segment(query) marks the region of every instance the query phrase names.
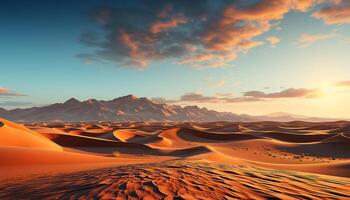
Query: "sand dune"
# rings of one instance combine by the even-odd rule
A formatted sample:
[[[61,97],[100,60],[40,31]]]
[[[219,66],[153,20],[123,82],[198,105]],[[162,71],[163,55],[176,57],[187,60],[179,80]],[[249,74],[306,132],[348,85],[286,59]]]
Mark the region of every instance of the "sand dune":
[[[120,140],[120,141],[127,142],[133,142],[133,140],[138,140],[136,139],[143,138],[144,136],[151,135],[143,131],[130,130],[126,129],[121,129],[123,130],[117,130],[113,132],[114,136]]]
[[[222,125],[217,124],[215,125],[219,125],[218,127],[214,127],[214,128],[209,126],[206,130],[206,131],[211,132],[240,132],[250,130],[240,124],[236,123],[232,124],[232,123],[229,124],[220,124]],[[191,127],[194,128],[196,127]]]
[[[8,147],[0,146],[1,164],[2,166],[15,165],[26,165],[33,164],[37,165],[44,164],[57,164],[62,163],[66,164],[71,163],[97,162],[106,161],[112,162],[116,158],[111,158],[99,156],[70,152],[60,152],[52,150],[31,148],[19,147]]]
[[[227,133],[214,133],[187,128],[174,128],[162,132],[156,135],[160,139],[154,143],[150,143],[150,145],[155,145],[159,147],[168,148],[177,148],[192,147],[197,145],[201,145],[201,143],[222,143],[236,141],[255,139],[258,139],[258,137],[252,135],[235,133],[231,134]]]
[[[279,132],[263,131],[265,132],[261,132],[253,133],[255,132],[251,133],[258,136],[266,137],[279,140],[281,141],[295,143],[305,143],[316,142],[324,140],[330,138],[334,136],[333,134],[315,134],[309,135],[301,134],[303,135],[287,133]]]
[[[65,133],[45,133],[44,135],[49,138],[54,142],[64,147],[68,147],[77,149],[92,153],[101,153],[107,156],[113,156],[117,154],[138,155],[152,155],[165,156],[186,157],[198,154],[209,151],[206,147],[200,146],[192,146],[187,148],[165,149],[159,149],[148,146],[141,143],[125,142],[119,142],[105,139]],[[126,136],[130,133],[132,136],[132,131],[124,131],[122,132],[117,132],[118,136],[116,137],[120,137]],[[154,136],[141,136],[142,132],[141,131],[140,136],[145,138],[143,139],[147,139]]]
[[[257,166],[269,168],[271,169],[271,168],[283,170],[288,170],[306,172],[320,174],[324,174],[328,175],[337,176],[350,177],[349,173],[350,161],[338,161],[340,162],[324,163],[304,164],[281,164],[265,163],[253,162],[254,165]]]
[[[338,128],[331,131],[329,132],[340,133],[350,133],[350,124],[347,124],[343,126]]]
[[[249,140],[254,139],[258,139],[259,137],[252,135],[248,134],[232,133],[224,133],[220,134],[211,132],[201,131],[194,129],[182,128],[177,131],[178,136],[183,139],[193,141],[204,141],[208,142],[212,141],[219,142],[232,141]]]
[[[121,153],[132,154],[152,154],[154,151],[154,149],[142,144],[122,142],[115,141],[106,139],[91,137],[79,135],[68,134],[60,134],[48,133],[45,135],[49,135],[50,138],[53,138],[52,141],[62,146],[67,147],[74,147],[78,149],[82,149],[88,151],[95,152],[96,148],[110,148],[106,150],[112,154],[117,151]],[[55,135],[54,137],[51,135]],[[103,152],[106,153],[108,152]]]
[[[350,138],[343,133],[339,133],[339,134],[333,136],[322,141],[324,143],[330,143],[339,144],[350,145]]]
[[[0,129],[0,145],[5,146],[26,147],[37,148],[54,150],[58,150],[59,151],[63,149],[60,146],[44,137],[37,133],[28,129],[23,126],[19,125],[3,119],[0,119],[1,124]]]
[[[81,152],[72,152],[68,150],[62,151],[32,148],[18,147],[0,146],[0,180],[4,179],[8,181],[8,179],[29,178],[36,176],[50,175],[55,174],[86,170],[90,170],[96,168],[115,166],[139,163],[145,163],[154,162],[155,158],[151,157],[135,157],[131,156],[113,157],[108,157]],[[158,161],[168,160],[173,158],[165,156],[161,158],[157,158]]]
[[[98,176],[94,178],[104,184],[94,184],[80,192],[82,198],[93,198],[94,194],[107,198],[117,196],[123,198],[161,198],[165,197],[188,198],[216,198],[227,197],[243,199],[256,199],[293,197],[297,199],[300,192],[308,198],[317,198],[316,192],[296,186],[302,184],[310,184],[319,181],[320,186],[332,184],[333,192],[319,188],[314,190],[322,193],[323,197],[337,198],[348,197],[341,182],[328,182],[323,180],[340,180],[345,182],[350,179],[329,177],[317,174],[350,177],[350,138],[347,130],[350,123],[344,122],[317,123],[297,122],[282,123],[272,122],[228,123],[230,122],[190,123],[178,123],[170,122],[162,123],[134,122],[116,123],[110,122],[88,123],[65,123],[61,122],[45,123],[31,123],[20,125],[0,119],[0,170],[7,173],[0,173],[0,178],[23,174],[23,185],[27,184],[28,178],[33,176],[34,172],[50,172],[50,180],[56,180],[56,173],[74,173],[76,177],[85,178],[86,173],[78,171],[95,169]],[[284,190],[275,188],[266,189],[267,185],[275,184],[276,180],[282,180],[286,185]],[[130,180],[123,176],[108,174],[99,174],[105,171],[114,171],[118,174],[119,169],[129,174]],[[76,195],[62,188],[55,192],[56,197],[64,198],[68,195]],[[200,174],[207,185],[201,185],[189,174]],[[14,192],[10,185],[0,196]],[[219,189],[215,180],[222,180],[223,188]],[[235,189],[231,190],[227,187],[232,187],[231,179],[236,181]],[[43,192],[42,195],[50,199],[52,194]],[[168,177],[178,177],[182,180],[178,182]],[[44,185],[45,190],[52,190],[51,185]],[[44,180],[38,178],[37,182],[46,184]],[[139,165],[121,167],[121,165],[137,164]],[[292,192],[286,189],[295,188]],[[301,172],[314,173],[309,175]],[[139,163],[154,163],[141,165]],[[119,181],[111,180],[117,177]],[[31,190],[36,190],[34,185]],[[139,170],[140,176],[136,176]],[[102,167],[107,169],[96,169]]]

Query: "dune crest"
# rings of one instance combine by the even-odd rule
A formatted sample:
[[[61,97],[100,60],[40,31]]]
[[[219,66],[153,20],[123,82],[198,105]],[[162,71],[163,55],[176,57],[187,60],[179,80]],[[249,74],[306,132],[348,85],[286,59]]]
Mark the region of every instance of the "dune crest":
[[[23,147],[38,148],[43,149],[56,150],[60,151],[63,149],[60,146],[50,140],[49,140],[37,133],[28,129],[23,126],[19,125],[3,119],[0,119],[2,126],[0,126],[0,145],[7,146]]]

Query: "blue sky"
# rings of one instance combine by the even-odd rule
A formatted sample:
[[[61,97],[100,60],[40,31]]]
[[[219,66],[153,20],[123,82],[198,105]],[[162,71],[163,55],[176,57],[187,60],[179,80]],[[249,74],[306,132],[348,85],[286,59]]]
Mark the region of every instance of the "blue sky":
[[[337,4],[332,1],[322,4],[311,4],[302,9],[291,3],[275,9],[286,9],[277,20],[273,17],[264,20],[269,22],[270,27],[254,37],[244,38],[244,41],[260,41],[264,43],[252,48],[241,50],[241,44],[222,43],[219,50],[214,43],[204,43],[200,37],[212,29],[200,28],[201,33],[188,31],[199,41],[190,44],[198,49],[202,56],[210,54],[214,61],[224,58],[222,66],[211,66],[207,63],[182,62],[188,53],[162,54],[160,59],[156,53],[142,52],[141,46],[133,52],[131,44],[114,42],[108,35],[119,38],[124,33],[139,44],[145,42],[135,38],[136,30],[141,31],[143,35],[149,36],[148,29],[140,29],[141,25],[133,25],[132,16],[124,14],[126,26],[118,21],[119,13],[113,13],[109,16],[111,21],[108,25],[96,23],[93,18],[100,9],[110,9],[110,12],[127,7],[131,10],[146,9],[145,22],[154,25],[162,8],[171,7],[168,18],[160,19],[163,24],[161,31],[165,36],[158,36],[159,32],[153,33],[161,44],[161,48],[170,42],[186,46],[188,42],[174,34],[181,33],[189,33],[181,30],[195,29],[195,24],[201,12],[196,10],[182,10],[181,4],[169,1],[158,6],[147,7],[140,1],[123,2],[71,1],[5,1],[0,8],[0,24],[1,30],[0,45],[1,87],[11,92],[24,95],[0,95],[0,107],[11,108],[17,107],[16,102],[22,102],[24,107],[62,102],[72,97],[82,100],[93,98],[106,100],[129,94],[151,98],[160,97],[165,101],[182,105],[199,105],[218,110],[252,114],[261,114],[280,111],[319,116],[349,117],[349,110],[343,102],[350,100],[347,89],[329,89],[330,85],[350,80],[349,56],[350,32],[350,20],[346,21],[346,11],[342,20],[332,18],[331,13],[326,12],[320,17],[313,17],[314,13],[329,7],[339,9],[350,5],[345,1]],[[246,8],[256,13],[267,11],[255,5],[264,1],[251,1],[246,4],[241,1],[211,1],[219,7],[207,16],[209,22],[203,22],[199,27],[219,24],[224,17],[220,15],[231,6],[239,10],[245,18]],[[333,92],[318,98],[306,98],[306,93],[289,96],[266,94],[278,93],[288,89],[322,90],[326,87]],[[114,46],[109,48],[99,45],[88,45],[78,41],[82,34],[94,32],[103,42]],[[221,94],[225,94],[232,99],[250,97],[255,101],[229,102]],[[222,51],[236,54],[235,58],[231,59],[221,55]],[[259,91],[266,95],[246,96],[248,91]],[[273,45],[266,38],[274,36],[280,40]],[[174,19],[180,20],[179,15],[182,19],[175,25],[163,25]],[[98,49],[109,51],[113,55],[96,53]],[[147,60],[146,65],[138,66],[134,61],[141,61]],[[196,98],[186,99],[182,96],[196,94]],[[232,16],[240,19],[244,23],[249,20],[240,16]],[[304,44],[301,48],[301,38],[306,34]],[[311,109],[294,109],[308,105]],[[113,33],[118,28],[123,29],[121,33]],[[259,19],[255,19],[254,23],[264,23]],[[232,38],[245,37],[238,34]],[[153,51],[155,47],[151,47],[146,51]],[[326,100],[329,108],[324,109]],[[89,54],[84,57],[77,56],[81,54]],[[142,19],[133,19],[138,23]],[[172,38],[168,42],[164,37]],[[215,36],[223,33],[214,32]],[[188,50],[181,47],[180,51]]]

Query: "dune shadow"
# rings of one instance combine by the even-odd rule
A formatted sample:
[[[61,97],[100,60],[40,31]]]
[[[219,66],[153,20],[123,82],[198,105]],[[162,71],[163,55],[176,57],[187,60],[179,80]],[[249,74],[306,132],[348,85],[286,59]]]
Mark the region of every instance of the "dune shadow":
[[[336,134],[315,134],[311,135],[295,134],[281,132],[267,131],[259,131],[261,132],[255,131],[257,132],[251,132],[251,134],[262,137],[266,137],[274,139],[285,142],[296,143],[308,143],[321,141],[332,137]]]
[[[221,143],[237,141],[249,140],[256,139],[260,139],[260,137],[249,134],[243,133],[245,134],[239,133],[223,133],[221,134],[203,131],[187,128],[182,128],[177,131],[177,133],[178,137],[184,140],[189,141],[195,142],[212,143]]]

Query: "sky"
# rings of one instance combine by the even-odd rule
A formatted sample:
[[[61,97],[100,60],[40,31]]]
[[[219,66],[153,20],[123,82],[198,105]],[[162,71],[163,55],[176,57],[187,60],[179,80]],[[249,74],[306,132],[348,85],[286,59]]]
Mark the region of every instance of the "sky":
[[[214,0],[189,1],[185,0],[171,1],[77,1],[34,1],[4,0],[0,4],[0,107],[9,109],[48,105],[52,103],[63,102],[72,97],[83,101],[92,98],[102,100],[109,100],[121,96],[131,94],[141,97],[147,97],[157,102],[181,105],[196,105],[220,111],[258,115],[279,112],[321,117],[350,118],[350,55],[350,1],[344,0]]]

